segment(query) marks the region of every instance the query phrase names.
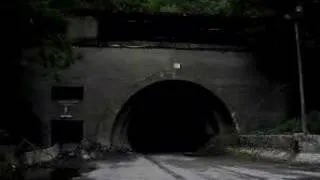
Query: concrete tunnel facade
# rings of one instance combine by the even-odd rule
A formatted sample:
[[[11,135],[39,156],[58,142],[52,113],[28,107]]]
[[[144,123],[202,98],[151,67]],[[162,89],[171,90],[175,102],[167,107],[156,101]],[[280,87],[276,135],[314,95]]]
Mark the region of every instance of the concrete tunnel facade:
[[[35,112],[42,121],[44,142],[51,145],[51,133],[52,129],[50,121],[58,119],[63,110],[62,106],[52,101],[50,97],[51,87],[55,85],[74,86],[84,86],[84,98],[82,102],[71,107],[73,117],[71,121],[83,121],[83,138],[99,142],[106,145],[123,146],[131,146],[133,141],[128,138],[130,124],[128,120],[128,108],[134,104],[132,100],[147,89],[154,89],[148,92],[160,93],[163,83],[172,83],[163,87],[175,87],[175,89],[185,89],[181,94],[186,93],[192,87],[199,87],[200,91],[205,92],[217,100],[210,101],[220,104],[219,108],[209,110],[204,112],[198,110],[197,114],[206,113],[212,110],[218,112],[212,117],[216,122],[228,124],[231,118],[231,114],[237,114],[240,128],[244,133],[254,130],[256,124],[268,123],[275,126],[281,120],[286,119],[287,96],[281,92],[273,92],[274,84],[269,83],[267,79],[260,74],[255,67],[251,54],[246,52],[227,52],[195,50],[155,49],[117,48],[77,48],[84,58],[62,73],[62,82],[57,82],[48,78],[39,78],[34,86],[33,103],[33,108]],[[228,133],[234,132],[234,125],[229,126],[233,130],[221,129],[221,123],[218,132],[220,133],[224,131]],[[266,97],[267,101],[257,108],[260,96]],[[184,97],[191,97],[197,94],[198,98],[203,93],[184,94]],[[171,102],[161,107],[169,109]],[[200,142],[205,141],[205,137],[199,138]],[[187,88],[183,88],[182,84],[186,84]],[[155,110],[150,108],[146,104],[150,111]],[[170,149],[174,151],[178,149]]]

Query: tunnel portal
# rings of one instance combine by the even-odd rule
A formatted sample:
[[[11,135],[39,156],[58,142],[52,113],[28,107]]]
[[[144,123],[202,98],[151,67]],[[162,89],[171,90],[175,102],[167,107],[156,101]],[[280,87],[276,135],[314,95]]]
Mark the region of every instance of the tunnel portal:
[[[192,152],[204,145],[208,140],[216,135],[220,133],[219,122],[214,113],[224,108],[222,102],[208,90],[201,86],[187,81],[175,80],[168,80],[155,83],[143,89],[134,95],[126,104],[125,111],[119,112],[127,114],[121,118],[123,118],[124,133],[132,149],[137,152],[146,153],[165,153]],[[226,117],[226,122],[229,117]]]

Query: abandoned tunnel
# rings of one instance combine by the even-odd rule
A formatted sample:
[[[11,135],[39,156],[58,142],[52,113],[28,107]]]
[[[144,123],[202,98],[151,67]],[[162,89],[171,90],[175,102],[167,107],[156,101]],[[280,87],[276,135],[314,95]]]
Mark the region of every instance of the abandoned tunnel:
[[[122,109],[118,115],[116,122],[118,122],[115,128],[121,128],[118,135],[123,137],[134,151],[142,153],[166,153],[189,152],[195,151],[201,147],[211,138],[219,134],[221,130],[221,125],[233,127],[233,122],[229,112],[221,100],[213,94],[207,89],[197,84],[191,82],[179,80],[167,80],[152,84],[141,90],[131,97]]]

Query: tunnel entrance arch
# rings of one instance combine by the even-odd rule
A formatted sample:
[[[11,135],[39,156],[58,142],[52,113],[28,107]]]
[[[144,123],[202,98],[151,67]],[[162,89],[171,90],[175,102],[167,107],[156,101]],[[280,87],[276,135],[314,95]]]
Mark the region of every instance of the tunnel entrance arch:
[[[114,125],[112,129],[112,142],[119,141],[126,146],[129,146],[132,150],[143,153],[186,152],[195,151],[205,144],[208,140],[228,129],[228,131],[233,132],[235,128],[230,113],[224,103],[215,95],[211,91],[200,85],[189,81],[181,80],[164,80],[152,84],[142,89],[132,96],[123,106],[118,114]]]

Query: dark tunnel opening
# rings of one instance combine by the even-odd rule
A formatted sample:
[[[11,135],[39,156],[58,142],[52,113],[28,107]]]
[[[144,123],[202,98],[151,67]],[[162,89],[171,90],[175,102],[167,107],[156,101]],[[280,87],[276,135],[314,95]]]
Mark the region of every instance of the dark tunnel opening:
[[[125,106],[129,106],[128,110],[125,117],[126,126],[125,131],[128,142],[134,151],[142,153],[166,153],[193,152],[197,150],[201,147],[211,138],[219,134],[220,130],[217,117],[213,114],[223,108],[223,103],[208,90],[201,86],[190,82],[178,80],[168,80],[155,83],[141,90],[132,97]],[[226,116],[228,123],[233,124]]]

